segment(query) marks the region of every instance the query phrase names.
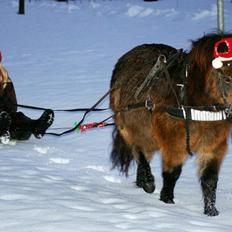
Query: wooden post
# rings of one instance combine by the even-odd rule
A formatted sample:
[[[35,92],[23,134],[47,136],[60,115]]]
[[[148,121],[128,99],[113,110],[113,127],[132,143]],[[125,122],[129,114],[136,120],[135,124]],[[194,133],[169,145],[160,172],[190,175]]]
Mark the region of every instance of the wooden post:
[[[25,14],[25,0],[19,0],[19,9],[18,14]]]

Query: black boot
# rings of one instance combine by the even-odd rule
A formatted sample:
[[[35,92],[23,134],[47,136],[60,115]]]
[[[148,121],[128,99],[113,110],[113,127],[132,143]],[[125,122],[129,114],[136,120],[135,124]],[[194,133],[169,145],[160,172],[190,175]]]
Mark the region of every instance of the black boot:
[[[34,136],[39,139],[42,138],[46,131],[52,124],[54,120],[54,112],[50,109],[46,109],[39,119],[35,121],[35,126],[33,132]]]
[[[10,140],[10,135],[9,130],[11,122],[11,118],[9,114],[7,112],[3,111],[0,114],[0,143],[7,144]]]

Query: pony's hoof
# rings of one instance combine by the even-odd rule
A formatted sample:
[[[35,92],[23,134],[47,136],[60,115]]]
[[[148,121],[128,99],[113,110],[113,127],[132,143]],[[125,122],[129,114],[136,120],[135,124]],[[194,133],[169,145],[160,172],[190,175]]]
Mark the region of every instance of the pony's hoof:
[[[175,204],[174,200],[172,199],[167,199],[169,198],[163,199],[160,198],[160,200],[167,204]]]
[[[210,207],[206,207],[204,211],[204,215],[205,214],[208,216],[215,216],[219,215],[219,211],[217,210],[215,206],[208,206]]]
[[[160,194],[160,200],[164,202],[164,203],[171,204],[175,204],[174,199],[173,201],[174,197],[173,194],[168,193],[163,190],[162,190]]]
[[[145,183],[142,187],[145,192],[149,193],[153,193],[155,190],[155,184],[152,182],[147,182],[149,183]]]
[[[150,182],[136,181],[136,183],[137,187],[142,188],[143,188],[144,191],[148,193],[153,193],[155,190],[155,184],[152,180],[152,182]]]

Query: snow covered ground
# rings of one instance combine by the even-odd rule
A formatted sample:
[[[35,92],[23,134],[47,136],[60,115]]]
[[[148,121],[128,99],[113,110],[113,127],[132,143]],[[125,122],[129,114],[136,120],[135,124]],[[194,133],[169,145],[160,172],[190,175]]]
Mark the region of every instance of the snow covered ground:
[[[92,130],[82,134],[74,133],[60,138],[47,136],[40,140],[33,138],[24,142],[13,142],[8,145],[0,145],[0,231],[9,232],[67,232],[71,231],[90,232],[104,232],[115,231],[140,232],[153,231],[214,232],[218,231],[227,232],[232,229],[232,185],[231,180],[232,148],[230,147],[221,171],[217,194],[217,205],[221,215],[211,218],[202,214],[203,206],[200,189],[196,174],[195,158],[190,158],[184,167],[182,175],[177,184],[176,191],[175,205],[166,205],[158,200],[162,182],[159,155],[155,156],[151,166],[156,179],[157,188],[154,194],[147,194],[135,187],[135,168],[131,169],[128,180],[110,167],[109,155],[111,150],[111,128]],[[136,45],[146,43],[165,43],[180,48],[189,49],[191,40],[216,30],[216,0],[162,0],[147,4],[141,0],[91,0],[72,1],[68,4],[58,3],[52,0],[26,0],[26,15],[22,16],[17,15],[18,0],[0,0],[0,49],[3,54],[3,63],[8,70],[15,86],[19,103],[54,108],[66,108],[89,107],[108,90],[112,70],[118,58],[124,53]],[[79,113],[56,113],[52,131],[59,132],[56,128],[71,127],[82,117]],[[232,4],[229,0],[225,0],[225,29],[230,32],[232,23],[231,13]],[[92,114],[87,118],[87,122],[98,121],[106,117],[110,112]],[[38,117],[42,112],[20,109],[32,117]],[[108,107],[107,99],[101,106]]]

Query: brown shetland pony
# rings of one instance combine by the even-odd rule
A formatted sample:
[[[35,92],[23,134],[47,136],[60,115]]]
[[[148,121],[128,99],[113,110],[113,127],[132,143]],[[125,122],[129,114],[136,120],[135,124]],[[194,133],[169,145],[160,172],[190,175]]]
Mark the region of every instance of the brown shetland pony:
[[[168,59],[178,52],[175,48],[161,44],[146,44],[136,47],[121,57],[118,61],[113,72],[111,83],[111,88],[110,105],[115,114],[115,122],[116,126],[113,135],[113,147],[111,155],[111,159],[114,167],[118,167],[120,171],[127,175],[130,163],[134,160],[137,162],[137,177],[136,182],[137,186],[143,188],[145,192],[152,193],[155,189],[154,178],[151,172],[149,163],[156,151],[160,151],[162,159],[162,166],[163,186],[160,195],[160,200],[166,203],[174,203],[174,189],[176,182],[181,174],[182,166],[188,157],[188,153],[186,150],[186,125],[184,119],[175,118],[166,112],[158,109],[161,107],[176,106],[181,101],[179,84],[184,83],[182,78],[186,63],[189,63],[186,91],[187,104],[194,107],[203,106],[207,106],[215,104],[232,104],[232,66],[226,65],[216,70],[212,66],[214,44],[224,38],[231,38],[232,34],[216,35],[218,34],[209,34],[193,42],[191,52],[182,54],[182,58],[169,67],[170,81],[167,80],[166,76],[162,73],[142,89],[140,93],[136,95],[138,89],[142,84],[148,75],[160,55],[164,55]],[[199,179],[201,184],[204,202],[204,214],[211,216],[218,215],[218,211],[215,206],[216,198],[216,192],[219,170],[223,159],[227,149],[227,140],[230,134],[231,124],[228,120],[221,120],[219,121],[189,121],[190,146],[191,152],[197,156],[199,168]],[[155,109],[151,111],[143,107],[126,110],[129,105],[135,105],[148,99],[155,104]],[[224,92],[222,94],[221,86],[223,85]],[[174,90],[177,96],[175,98]],[[182,62],[186,60],[189,62]]]

